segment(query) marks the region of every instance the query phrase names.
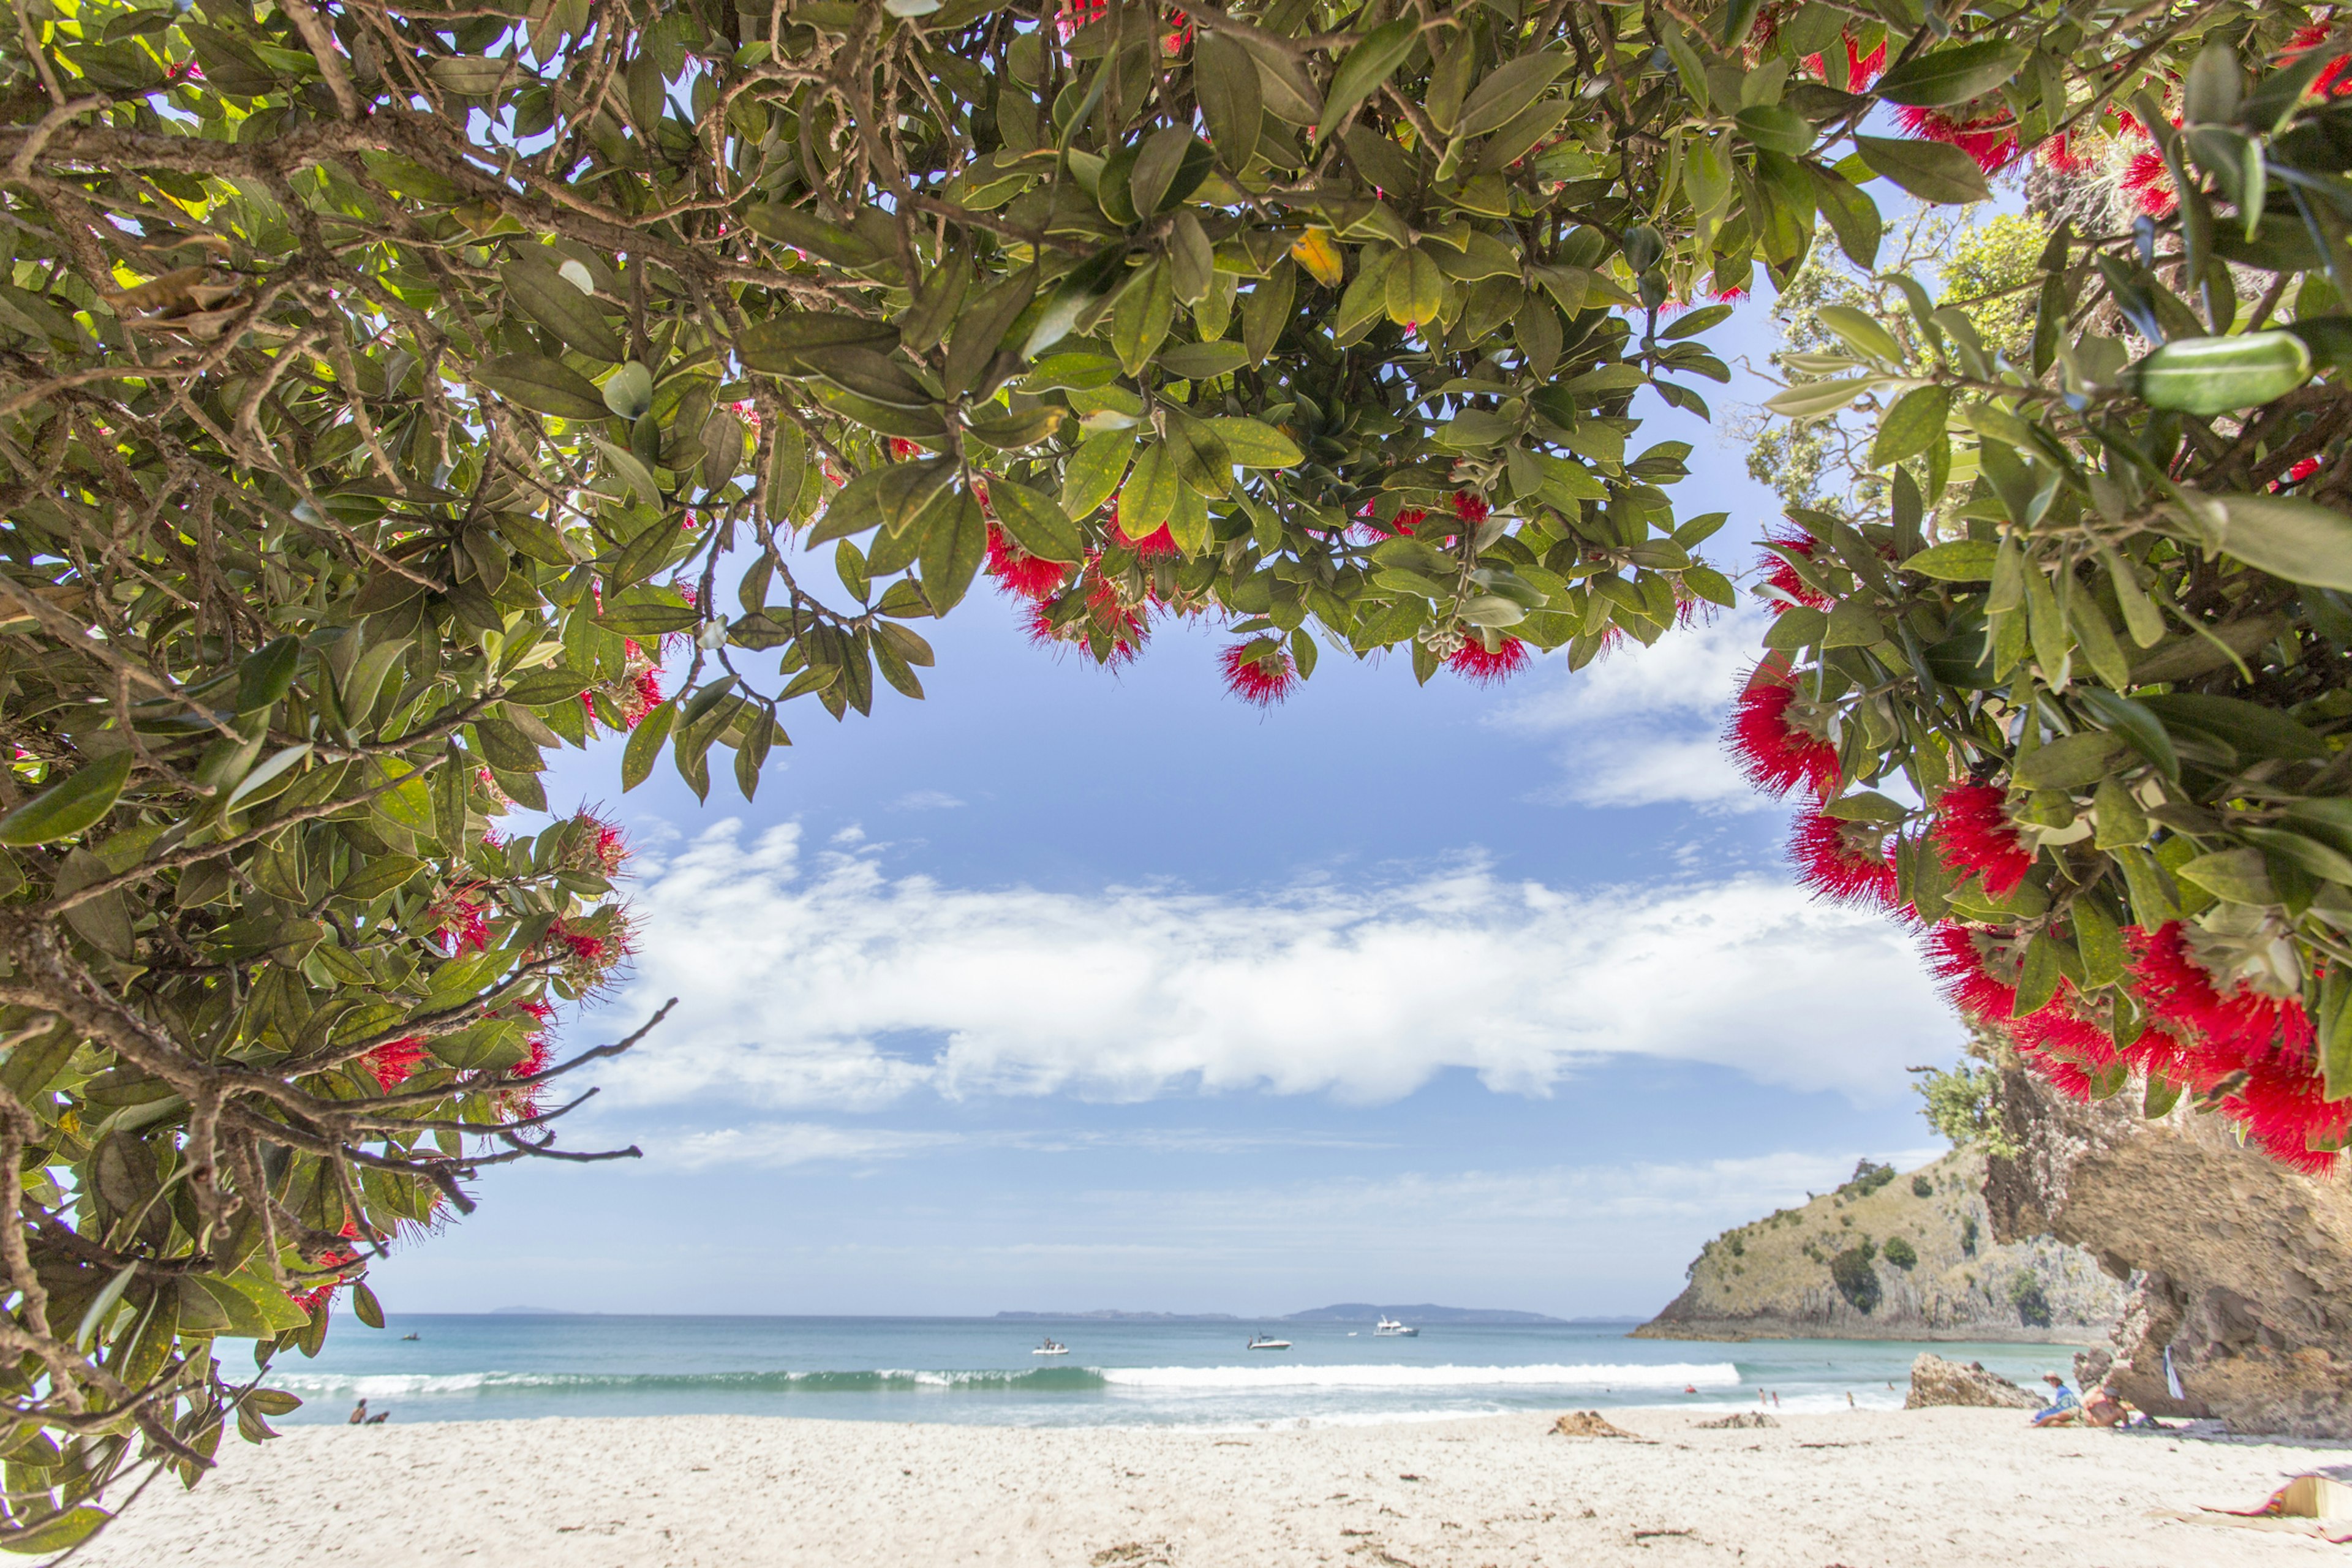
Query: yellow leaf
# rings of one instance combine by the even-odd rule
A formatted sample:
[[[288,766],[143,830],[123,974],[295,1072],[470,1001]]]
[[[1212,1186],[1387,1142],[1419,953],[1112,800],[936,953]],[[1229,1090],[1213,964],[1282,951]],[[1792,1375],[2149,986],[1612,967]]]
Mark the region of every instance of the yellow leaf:
[[[1330,231],[1323,228],[1312,228],[1291,247],[1291,255],[1317,280],[1328,287],[1338,287],[1344,278],[1344,265]]]

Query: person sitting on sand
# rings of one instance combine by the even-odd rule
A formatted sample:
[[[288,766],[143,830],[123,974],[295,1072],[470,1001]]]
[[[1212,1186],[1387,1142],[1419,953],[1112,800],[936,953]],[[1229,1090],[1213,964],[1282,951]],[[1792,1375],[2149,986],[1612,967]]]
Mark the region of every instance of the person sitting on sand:
[[[365,1399],[361,1398],[348,1417],[348,1425],[364,1425],[367,1420],[367,1403]]]
[[[2105,1428],[2115,1426],[2126,1417],[2126,1408],[2103,1383],[2087,1390],[2083,1400],[2083,1421],[2088,1426]]]
[[[388,1423],[390,1412],[385,1411],[369,1416],[364,1424],[378,1425]]]
[[[2082,1417],[2083,1410],[2082,1402],[2076,1394],[2066,1385],[2061,1374],[2052,1372],[2043,1374],[2043,1381],[2051,1386],[2050,1404],[2037,1412],[2031,1422],[2035,1427],[2051,1426],[2071,1424]]]

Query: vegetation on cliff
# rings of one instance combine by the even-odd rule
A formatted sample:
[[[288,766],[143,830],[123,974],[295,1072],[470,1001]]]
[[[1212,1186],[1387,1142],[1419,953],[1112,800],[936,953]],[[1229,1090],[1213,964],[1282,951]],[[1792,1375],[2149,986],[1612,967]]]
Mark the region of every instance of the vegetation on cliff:
[[[1662,1338],[1748,1334],[1857,1338],[2093,1339],[2105,1333],[2122,1310],[2125,1290],[2084,1251],[2047,1238],[2008,1244],[1994,1243],[1980,1191],[1985,1172],[1982,1153],[1962,1149],[1899,1181],[1892,1166],[1864,1163],[1853,1179],[1830,1193],[1724,1233],[1709,1242],[1691,1266],[1686,1289],[1640,1334]]]

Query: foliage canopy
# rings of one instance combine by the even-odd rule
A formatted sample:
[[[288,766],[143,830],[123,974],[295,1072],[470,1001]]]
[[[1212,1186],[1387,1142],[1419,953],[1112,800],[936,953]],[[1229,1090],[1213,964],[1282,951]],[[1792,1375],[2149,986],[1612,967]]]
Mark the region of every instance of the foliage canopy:
[[[2352,630],[2338,466],[2268,489],[2342,436],[2336,363],[2347,112],[2310,93],[2329,48],[2288,63],[2294,6],[1790,5],[1241,4],[543,0],[483,5],[19,0],[0,114],[0,692],[12,763],[1,775],[0,1182],[8,1184],[5,1545],[61,1547],[103,1521],[100,1489],[143,1455],[195,1479],[232,1415],[250,1438],[289,1401],[223,1370],[217,1340],[315,1348],[332,1293],[402,1228],[427,1223],[484,1164],[555,1151],[540,1104],[549,1066],[543,1012],[593,987],[627,946],[612,836],[580,816],[510,838],[492,826],[511,804],[543,811],[546,751],[625,728],[625,786],[668,758],[699,794],[720,765],[750,794],[795,700],[839,717],[920,689],[924,620],[951,612],[984,571],[1030,599],[1039,637],[1126,658],[1157,613],[1228,616],[1235,689],[1273,700],[1331,652],[1406,648],[1417,677],[1655,637],[1732,585],[1695,552],[1725,518],[1674,507],[1687,447],[1639,441],[1638,393],[1703,414],[1722,293],[1790,279],[1818,244],[1874,268],[1884,225],[1872,188],[1948,204],[1983,196],[1982,153],[2149,131],[2179,205],[2133,233],[2063,234],[2043,256],[2023,360],[1907,289],[1906,320],[1843,317],[1851,351],[1782,407],[1812,417],[1886,394],[1883,513],[1800,512],[1772,640],[1776,763],[1896,851],[1907,900],[2022,957],[2021,997],[2114,989],[2124,891],[2147,921],[2229,905],[2229,936],[2336,1032],[2347,859],[2336,633]],[[1866,787],[1900,773],[1931,813],[1960,784],[2021,784],[2032,868],[2000,889],[1932,870],[1916,811]],[[665,697],[654,665],[670,637],[683,685]]]

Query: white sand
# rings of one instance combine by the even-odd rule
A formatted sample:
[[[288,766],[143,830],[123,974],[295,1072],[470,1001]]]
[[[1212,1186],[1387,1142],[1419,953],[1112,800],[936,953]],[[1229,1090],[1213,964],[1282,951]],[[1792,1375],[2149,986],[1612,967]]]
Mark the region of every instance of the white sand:
[[[2315,1541],[2160,1516],[2206,1503],[2251,1508],[2287,1475],[2352,1459],[2342,1450],[2029,1429],[2015,1411],[1946,1410],[1781,1416],[1778,1430],[1696,1431],[1693,1413],[1612,1409],[1609,1417],[1653,1443],[1556,1437],[1538,1417],[1294,1430],[1048,1430],[718,1416],[299,1428],[262,1448],[226,1442],[221,1468],[192,1493],[161,1482],[78,1560],[75,1568],[266,1568],[277,1564],[488,1564],[582,1568],[805,1564],[900,1568],[971,1563],[1122,1568],[1331,1564],[1338,1568],[1500,1568],[1738,1563],[1759,1568],[1892,1568],[2072,1563],[2154,1568],[2317,1562],[2352,1552]]]

